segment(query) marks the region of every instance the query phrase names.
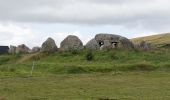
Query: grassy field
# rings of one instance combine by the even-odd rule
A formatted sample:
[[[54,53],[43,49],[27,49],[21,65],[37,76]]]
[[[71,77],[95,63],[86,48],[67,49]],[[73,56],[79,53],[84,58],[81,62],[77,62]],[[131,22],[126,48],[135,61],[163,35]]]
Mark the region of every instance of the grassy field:
[[[40,77],[27,77],[23,78],[19,77],[7,78],[1,78],[0,81],[0,94],[1,98],[4,98],[4,100],[169,100],[170,98],[170,85],[169,87],[170,81],[170,73],[168,72],[159,72],[156,71],[152,72],[131,72],[111,73],[101,74],[97,73],[89,74],[80,74],[60,75]]]
[[[93,58],[90,62],[87,59],[87,55],[90,52],[85,50],[84,51],[58,52],[51,54],[39,53],[33,54],[11,55],[0,55],[0,100],[65,100],[110,100],[108,99],[117,100],[170,100],[170,77],[170,49],[163,49],[146,51],[138,50],[127,50],[117,49],[115,50],[96,51],[92,52]],[[35,64],[32,76],[31,77],[31,73],[33,62],[35,62]]]

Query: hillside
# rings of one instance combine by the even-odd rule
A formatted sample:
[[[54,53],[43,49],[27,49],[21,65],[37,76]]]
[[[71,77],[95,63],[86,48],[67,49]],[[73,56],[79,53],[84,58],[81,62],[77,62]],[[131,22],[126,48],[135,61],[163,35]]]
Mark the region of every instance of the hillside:
[[[160,68],[166,69],[170,64],[170,53],[168,49],[167,50],[147,51],[149,52],[144,51],[130,50],[124,50],[118,49],[120,50],[100,51],[96,51],[92,52],[93,57],[92,61],[87,61],[87,56],[88,52],[85,50],[86,51],[62,52],[57,52],[53,54],[36,53],[36,54],[15,55],[1,55],[0,58],[0,72],[1,72],[0,76],[9,76],[13,75],[20,76],[29,76],[31,71],[32,63],[35,62],[35,67],[33,75],[39,76],[53,74],[68,74],[87,73],[100,72],[105,73],[117,71],[123,71],[144,70],[156,70]]]
[[[159,46],[165,45],[166,44],[170,44],[170,33],[164,33],[166,34],[161,34],[149,36],[136,38],[131,39],[132,42],[137,43],[142,42],[140,41],[145,41],[152,44]]]

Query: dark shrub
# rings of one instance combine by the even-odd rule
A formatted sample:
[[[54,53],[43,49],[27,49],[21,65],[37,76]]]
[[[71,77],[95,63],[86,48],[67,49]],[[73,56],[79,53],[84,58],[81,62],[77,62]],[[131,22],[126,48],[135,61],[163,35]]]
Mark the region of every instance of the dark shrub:
[[[86,55],[86,60],[88,61],[92,61],[94,59],[94,55],[93,55],[92,51],[88,51]]]
[[[75,55],[79,54],[79,51],[77,50],[71,50],[71,54]]]
[[[116,60],[120,58],[116,55],[116,52],[112,52],[111,54],[111,58],[112,60]]]

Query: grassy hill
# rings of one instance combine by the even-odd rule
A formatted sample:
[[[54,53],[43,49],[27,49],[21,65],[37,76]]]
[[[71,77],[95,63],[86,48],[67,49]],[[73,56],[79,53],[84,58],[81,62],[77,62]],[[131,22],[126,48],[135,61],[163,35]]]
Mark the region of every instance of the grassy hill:
[[[133,41],[131,42],[138,43],[142,41],[147,41],[147,42],[155,45],[160,46],[167,44],[170,44],[170,33],[164,33],[166,34],[162,34],[149,36],[136,38],[130,39]]]
[[[147,51],[129,50],[124,50],[118,49],[120,50],[111,50],[99,51],[95,51],[91,54],[95,57],[91,60],[93,61],[88,61],[86,57],[88,53],[88,51],[64,52],[57,52],[53,54],[48,54],[38,53],[34,54],[16,55],[4,55],[0,56],[0,69],[1,73],[0,76],[4,76],[17,75],[22,76],[26,75],[26,76],[30,75],[30,72],[32,67],[32,63],[35,62],[35,67],[33,75],[39,76],[53,74],[68,74],[87,73],[100,72],[104,73],[118,71],[123,71],[144,70],[153,70],[161,68],[165,68],[170,65],[170,54],[168,49],[164,50]]]

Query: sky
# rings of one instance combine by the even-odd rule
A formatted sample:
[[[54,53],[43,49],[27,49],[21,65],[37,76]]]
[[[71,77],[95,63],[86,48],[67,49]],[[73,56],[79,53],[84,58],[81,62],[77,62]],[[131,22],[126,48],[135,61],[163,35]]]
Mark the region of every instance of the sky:
[[[0,0],[0,45],[14,45],[16,46],[21,44],[25,44],[31,48],[35,46],[40,46],[48,37],[52,37],[55,41],[58,47],[60,46],[60,42],[68,35],[75,35],[79,37],[83,42],[85,44],[97,34],[100,33],[105,33],[121,35],[130,38],[152,35],[161,33],[165,33],[170,32],[170,0]]]

